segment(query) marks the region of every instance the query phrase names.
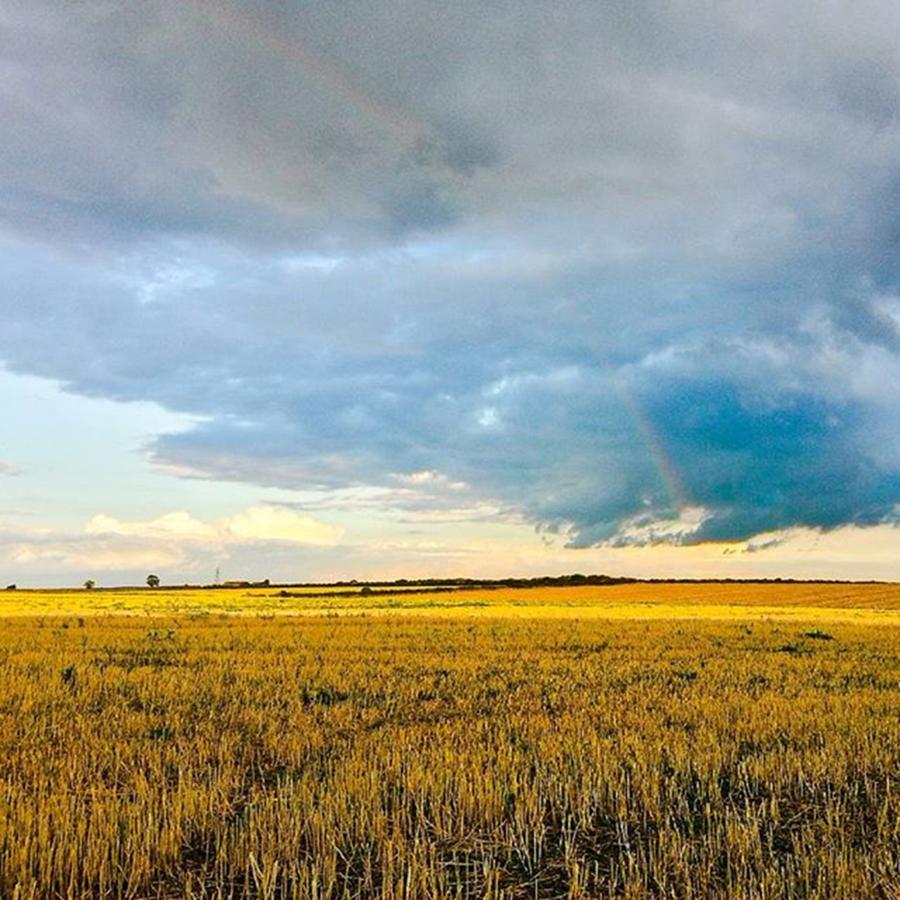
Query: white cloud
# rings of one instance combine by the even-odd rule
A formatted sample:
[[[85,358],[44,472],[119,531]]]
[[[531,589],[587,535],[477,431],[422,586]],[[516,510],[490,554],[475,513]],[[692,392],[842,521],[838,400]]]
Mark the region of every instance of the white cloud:
[[[141,572],[179,573],[179,577],[210,579],[216,565],[230,566],[242,578],[254,572],[269,576],[269,565],[288,575],[305,570],[304,549],[316,554],[326,547],[338,547],[345,531],[339,527],[286,508],[258,505],[213,522],[204,522],[185,511],[174,511],[147,521],[125,521],[104,513],[95,514],[79,531],[54,530],[43,526],[0,532],[0,561],[10,565],[22,577],[51,570],[74,573],[76,578],[104,573],[120,581],[142,581]]]
[[[83,570],[87,572],[183,567],[189,562],[183,547],[176,544],[130,538],[102,537],[86,539],[58,534],[54,539],[43,541],[30,540],[11,545],[7,554],[10,560],[19,566],[31,566],[42,563],[65,569]]]
[[[234,539],[245,541],[277,541],[295,543],[321,545],[332,545],[337,543],[343,535],[343,529],[307,516],[300,515],[283,507],[259,506],[253,507],[225,520],[221,524],[222,534]]]
[[[146,522],[125,522],[105,514],[97,514],[85,525],[85,533],[93,535],[125,535],[141,537],[158,538],[162,540],[173,538],[195,540],[206,540],[220,538],[220,531],[215,527],[198,520],[185,511],[176,511]]]
[[[676,517],[664,519],[648,516],[637,516],[624,523],[611,542],[613,546],[625,547],[630,546],[636,547],[663,544],[679,545],[692,537],[710,516],[710,511],[701,507],[683,507]]]
[[[336,544],[343,536],[343,529],[282,507],[255,506],[214,523],[202,522],[185,511],[175,511],[149,521],[126,522],[105,514],[94,515],[84,528],[88,535],[129,536],[160,541],[190,541],[217,544],[256,542],[277,542],[322,545]]]

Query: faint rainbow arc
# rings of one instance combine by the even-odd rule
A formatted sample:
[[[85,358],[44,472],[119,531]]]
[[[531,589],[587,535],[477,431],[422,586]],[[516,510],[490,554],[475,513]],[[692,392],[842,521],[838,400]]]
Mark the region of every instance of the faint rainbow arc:
[[[211,0],[188,0],[196,8],[205,12],[209,17],[243,33],[279,56],[299,65],[307,75],[323,89],[336,96],[406,146],[415,146],[426,134],[423,127],[401,112],[371,98],[341,71],[305,46],[297,39],[290,40],[274,33],[253,17],[238,11],[230,2],[216,3]],[[632,389],[619,378],[615,384],[621,400],[648,453],[650,459],[670,502],[678,511],[690,505],[680,475],[663,442]]]
[[[424,138],[425,130],[420,124],[398,110],[375,100],[336,67],[303,45],[297,38],[289,39],[274,33],[253,17],[238,10],[229,2],[216,3],[211,0],[187,0],[214,20],[244,34],[277,55],[299,65],[307,76],[328,92],[334,95],[406,146],[414,146]]]
[[[670,502],[679,511],[691,505],[680,474],[664,443],[631,387],[621,380],[615,382],[618,394],[645,448]]]

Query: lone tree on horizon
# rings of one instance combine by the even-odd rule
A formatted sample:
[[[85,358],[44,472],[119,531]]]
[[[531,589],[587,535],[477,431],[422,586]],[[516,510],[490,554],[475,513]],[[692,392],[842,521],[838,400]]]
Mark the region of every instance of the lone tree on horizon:
[[[146,579],[147,586],[151,588],[155,588],[159,587],[160,579],[157,575],[153,574],[149,574]]]
[[[92,590],[95,586],[95,581],[92,579],[88,579],[84,581],[83,585],[86,590]]]

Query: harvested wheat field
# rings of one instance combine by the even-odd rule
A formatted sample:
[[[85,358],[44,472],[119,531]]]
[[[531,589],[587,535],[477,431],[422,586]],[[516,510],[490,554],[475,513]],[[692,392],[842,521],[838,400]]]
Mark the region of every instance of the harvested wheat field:
[[[893,585],[632,584],[606,587],[324,596],[314,589],[209,591],[11,592],[3,597],[0,637],[0,898],[441,898],[445,897],[894,898],[900,891],[900,591]]]
[[[871,619],[900,622],[900,583],[758,582],[629,582],[617,584],[513,588],[497,582],[483,585],[422,588],[407,585],[363,586],[321,586],[229,588],[122,588],[88,591],[80,589],[0,591],[0,615],[20,616],[123,614],[155,615],[228,613],[233,614],[331,615],[428,614],[443,618],[456,612],[473,615],[575,616],[609,618],[738,617],[769,615],[780,617],[823,616],[852,620]]]

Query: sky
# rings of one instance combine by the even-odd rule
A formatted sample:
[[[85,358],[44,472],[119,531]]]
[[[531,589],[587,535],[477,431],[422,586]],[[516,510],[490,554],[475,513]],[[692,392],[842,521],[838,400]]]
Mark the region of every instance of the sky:
[[[685,577],[900,578],[900,6],[890,0],[766,2],[432,2],[408,0],[330,4],[287,0],[0,0],[0,582],[35,585],[136,583],[152,571],[169,583],[267,577],[277,581],[580,572]]]

